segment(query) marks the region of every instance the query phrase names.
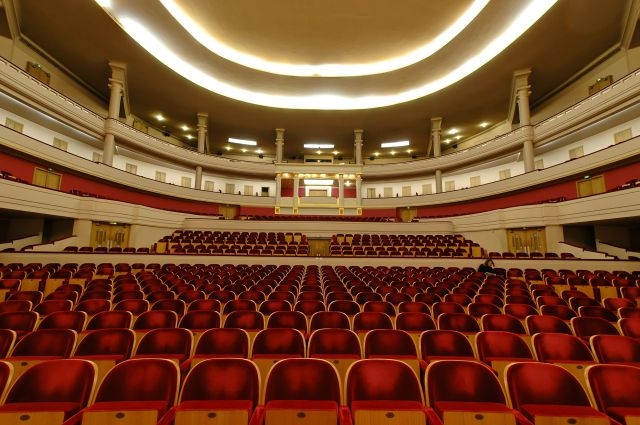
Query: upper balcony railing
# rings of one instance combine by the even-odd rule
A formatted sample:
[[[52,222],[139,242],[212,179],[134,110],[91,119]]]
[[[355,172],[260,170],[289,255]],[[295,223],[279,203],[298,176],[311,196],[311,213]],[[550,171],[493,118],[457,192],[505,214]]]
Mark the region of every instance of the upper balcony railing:
[[[272,162],[245,161],[200,153],[164,141],[133,128],[120,121],[108,120],[80,105],[73,100],[31,76],[5,59],[0,58],[0,89],[50,115],[72,125],[82,131],[100,138],[104,137],[106,125],[115,134],[117,143],[153,157],[162,158],[173,164],[184,167],[202,166],[206,170],[228,175],[241,175],[273,179],[277,168]],[[640,71],[635,71],[595,94],[551,117],[531,127],[522,127],[480,144],[435,158],[419,159],[405,162],[381,164],[365,164],[362,168],[363,180],[413,176],[414,177],[431,175],[437,170],[453,170],[519,151],[523,141],[533,133],[534,143],[539,146],[614,113],[638,101],[640,97]]]

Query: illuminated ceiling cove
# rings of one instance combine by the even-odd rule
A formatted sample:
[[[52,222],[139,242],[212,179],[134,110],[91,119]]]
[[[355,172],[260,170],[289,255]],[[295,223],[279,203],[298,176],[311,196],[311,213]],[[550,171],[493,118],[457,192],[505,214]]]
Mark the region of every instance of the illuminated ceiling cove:
[[[426,12],[423,0],[394,2],[391,9],[385,0],[340,2],[336,0],[300,2],[295,0],[284,0],[276,3],[241,0],[232,2],[192,0],[161,0],[143,3],[120,0],[96,1],[140,45],[155,58],[189,81],[207,90],[238,101],[268,107],[307,110],[359,110],[391,106],[426,97],[463,79],[488,63],[522,35],[555,4],[557,0],[537,0],[510,2],[481,0],[455,1],[432,11],[443,18],[439,28],[420,28],[420,13]],[[325,18],[344,23],[332,26],[330,33],[321,31]],[[286,14],[266,8],[286,7]],[[407,38],[407,25],[417,29]],[[402,16],[390,16],[381,9],[393,11]],[[379,39],[381,31],[388,35],[389,41]],[[258,28],[255,24],[261,17],[264,23]],[[249,32],[245,25],[253,25]],[[322,13],[313,12],[322,7]]]

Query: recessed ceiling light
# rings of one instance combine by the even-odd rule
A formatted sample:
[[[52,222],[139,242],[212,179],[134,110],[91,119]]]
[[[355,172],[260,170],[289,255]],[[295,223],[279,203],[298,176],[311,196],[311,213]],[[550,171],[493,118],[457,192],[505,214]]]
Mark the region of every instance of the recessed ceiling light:
[[[482,128],[485,128],[489,126],[489,123],[487,122],[483,122],[478,125]]]
[[[247,149],[245,148],[241,148],[241,152],[246,153],[247,151]]]
[[[409,146],[410,142],[409,140],[404,140],[402,141],[398,141],[381,143],[381,148],[387,148],[396,147]]]
[[[304,146],[304,148],[315,149],[332,149],[334,148],[334,144],[330,144],[312,143],[306,143],[302,146]]]
[[[166,118],[160,113],[159,113],[154,116],[155,117],[157,121],[165,121]]]
[[[263,153],[263,150],[262,149],[258,149],[257,148],[256,153],[261,154]]]
[[[186,137],[187,139],[191,140],[195,137],[189,134],[187,134]]]
[[[394,151],[389,152],[392,154],[390,155],[395,155],[396,152]]]
[[[232,147],[230,146],[225,146],[225,149],[228,151],[232,150]]]
[[[191,129],[186,125],[182,125],[180,128],[184,131],[188,131]]]
[[[443,143],[448,144],[451,142],[451,139],[447,138],[447,139],[442,140]]]
[[[256,146],[257,144],[257,142],[253,140],[249,140],[233,138],[229,137],[231,138],[228,138],[228,142],[238,144],[252,146]]]
[[[375,152],[374,155],[374,156],[378,156],[381,154],[379,152]]]
[[[339,151],[335,150],[333,152],[334,155],[338,155],[339,153]]]
[[[450,135],[454,135],[458,133],[460,130],[456,128],[450,128],[452,129],[448,130],[446,134]]]
[[[459,140],[464,136],[458,135],[454,137],[455,140]]]

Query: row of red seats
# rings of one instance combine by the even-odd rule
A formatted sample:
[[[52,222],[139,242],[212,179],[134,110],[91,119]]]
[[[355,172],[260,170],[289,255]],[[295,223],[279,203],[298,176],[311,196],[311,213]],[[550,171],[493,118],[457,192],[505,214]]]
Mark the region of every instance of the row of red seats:
[[[184,314],[171,310],[147,310],[125,309],[119,305],[113,310],[100,311],[90,316],[84,311],[57,311],[42,315],[36,311],[8,311],[0,314],[0,329],[9,329],[21,336],[36,329],[72,329],[77,332],[103,328],[131,328],[137,330],[180,327],[197,330],[221,327],[230,328],[237,327],[253,332],[268,328],[293,328],[307,335],[320,328],[339,328],[352,330],[362,335],[370,330],[381,329],[396,329],[406,331],[416,335],[427,330],[452,330],[472,335],[482,331],[505,331],[520,335],[531,335],[541,332],[563,333],[580,337],[587,340],[593,335],[608,334],[640,338],[640,317],[626,317],[613,323],[597,317],[576,317],[567,322],[555,316],[532,314],[521,320],[509,314],[484,314],[479,320],[469,314],[444,312],[435,317],[424,311],[404,311],[394,316],[378,311],[359,311],[349,315],[342,311],[318,311],[308,315],[300,311],[285,311],[279,310],[267,313],[253,310],[225,310],[222,315],[216,308],[220,304],[210,305],[212,300],[197,300],[191,303]]]
[[[254,361],[234,358],[204,360],[195,365],[186,378],[179,398],[180,372],[174,361],[176,352],[162,356],[145,352],[131,360],[121,360],[100,379],[96,396],[92,397],[98,368],[80,353],[75,360],[51,360],[37,364],[24,371],[11,388],[0,409],[0,416],[36,411],[55,412],[71,425],[100,412],[108,418],[124,411],[145,410],[153,419],[150,423],[182,423],[177,415],[190,410],[202,416],[221,413],[244,413],[243,419],[236,423],[278,423],[306,411],[311,419],[321,411],[333,423],[357,423],[367,415],[398,415],[405,420],[412,418],[419,423],[451,423],[451,411],[503,415],[516,419],[518,423],[532,423],[542,417],[607,418],[593,407],[580,381],[566,369],[552,364],[512,358],[504,371],[505,386],[510,396],[506,398],[494,370],[479,361],[463,359],[433,361],[426,368],[423,387],[417,374],[404,362],[388,358],[353,359],[343,378],[330,362],[320,358],[285,357],[276,352],[277,363],[269,367],[264,384],[260,386],[259,353],[253,353]],[[598,408],[623,423],[626,416],[633,417],[639,399],[618,394],[620,386],[632,394],[638,389],[640,368],[617,364],[601,364],[587,367],[585,380]],[[11,379],[10,363],[0,362],[0,385],[7,386]],[[144,339],[154,340],[159,331],[145,334],[140,346],[145,347]],[[346,384],[342,393],[340,382]],[[125,335],[127,330],[116,330]]]

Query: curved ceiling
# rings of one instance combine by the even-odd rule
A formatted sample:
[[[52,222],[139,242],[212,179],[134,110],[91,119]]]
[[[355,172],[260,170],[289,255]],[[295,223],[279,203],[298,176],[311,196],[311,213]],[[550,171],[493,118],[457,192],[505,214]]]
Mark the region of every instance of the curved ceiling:
[[[293,0],[258,4],[247,0],[230,2],[219,1],[205,2],[189,0],[159,0],[177,22],[199,42],[215,54],[233,62],[262,71],[285,75],[315,77],[337,77],[367,75],[393,71],[422,61],[442,48],[468,26],[488,4],[490,0],[456,0],[444,5],[437,2],[425,3],[419,0],[397,2],[390,9],[389,2],[384,0],[348,2],[338,0],[301,2]],[[268,25],[263,25],[266,7],[273,19]],[[424,15],[436,17],[426,26]]]
[[[132,113],[146,122],[192,145],[197,112],[209,113],[209,152],[271,157],[274,153],[275,128],[285,128],[285,156],[290,159],[317,153],[304,148],[303,143],[333,144],[336,156],[352,157],[354,128],[365,129],[364,158],[393,155],[379,146],[383,141],[410,140],[410,146],[394,153],[398,156],[427,155],[430,117],[442,116],[445,131],[456,128],[461,141],[493,125],[506,121],[509,115],[513,71],[530,67],[533,107],[620,47],[631,0],[613,2],[603,9],[600,0],[533,0],[527,1],[499,0],[404,0],[393,2],[385,0],[280,0],[274,3],[256,0],[97,0],[93,2],[57,0],[55,8],[44,7],[40,0],[4,0],[16,6],[20,36],[107,102],[110,60],[126,63],[128,94]],[[227,151],[229,137],[257,140],[256,148],[234,147]],[[494,44],[511,29],[516,30],[501,47]],[[188,79],[174,71],[172,67],[192,72]],[[147,39],[134,31],[136,26],[145,30]],[[260,59],[255,63],[245,63],[246,57]],[[230,96],[229,86],[241,96]],[[166,118],[161,122],[155,120],[158,113]],[[476,68],[462,68],[473,61]],[[497,47],[490,56],[487,47]]]
[[[354,27],[363,5],[358,1],[360,7],[326,7],[315,2],[304,3],[284,1],[274,11],[269,2],[245,4],[253,31],[236,24],[243,9],[219,7],[226,2],[205,2],[201,0],[159,0],[171,17],[169,21],[153,19],[148,6],[141,10],[138,2],[111,1],[103,7],[122,26],[125,31],[149,53],[181,76],[205,89],[233,99],[262,106],[292,109],[327,110],[371,109],[399,104],[421,98],[443,89],[474,72],[501,52],[532,25],[554,4],[557,0],[535,0],[507,3],[498,8],[498,1],[487,7],[488,0],[475,0],[457,15],[457,7],[446,13],[443,28],[436,25],[429,37],[424,31],[406,31],[404,35],[405,46],[391,37],[391,45],[378,49],[379,35],[368,28],[375,25],[384,30],[385,15],[402,15],[398,19],[413,25],[425,25],[425,19],[408,19],[412,15],[431,12],[429,8],[404,5],[397,10],[388,3],[373,2],[374,7],[361,27]],[[222,70],[236,64],[259,72],[250,73],[250,79],[241,69],[224,76]],[[276,28],[267,21],[252,22],[251,15],[266,17],[269,13],[282,24]],[[203,57],[202,46],[213,53],[205,62],[197,63],[198,57]],[[330,26],[337,29],[330,34],[321,34],[315,28]],[[283,75],[278,86],[272,86],[272,74]],[[348,52],[356,49],[360,51],[351,62]],[[233,48],[218,38],[219,34],[237,47]],[[231,23],[223,32],[219,29],[228,19]],[[435,15],[429,22],[440,22],[440,15]],[[391,28],[392,33],[398,33],[398,28]]]

